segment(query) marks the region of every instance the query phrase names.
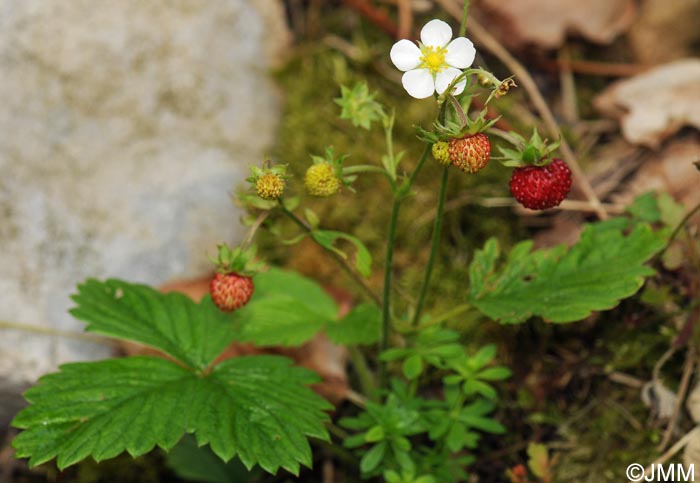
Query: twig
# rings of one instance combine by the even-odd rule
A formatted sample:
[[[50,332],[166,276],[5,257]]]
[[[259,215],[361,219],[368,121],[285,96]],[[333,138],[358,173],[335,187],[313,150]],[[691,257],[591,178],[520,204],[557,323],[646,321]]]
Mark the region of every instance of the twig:
[[[578,122],[579,118],[575,79],[572,71],[568,65],[562,65],[559,73],[561,89],[562,105],[562,114],[565,120],[571,124]],[[570,55],[568,46],[564,45],[559,53],[559,58],[564,60],[569,59]]]
[[[608,377],[611,381],[628,386],[633,388],[640,389],[644,386],[645,382],[642,380],[621,372],[616,371],[609,374]]]
[[[474,204],[486,207],[518,207],[519,205],[514,199],[503,197],[476,197],[470,194],[464,194],[445,203],[445,212],[452,211],[471,204]],[[592,212],[596,209],[590,201],[578,200],[564,200],[560,205],[552,210],[569,211]],[[417,229],[430,222],[436,217],[437,210],[434,207],[415,220],[414,225]],[[602,205],[608,213],[617,214],[623,213],[625,209],[624,205],[606,203]]]
[[[577,161],[571,148],[565,138],[563,138],[553,114],[539,90],[536,83],[525,67],[494,37],[472,17],[467,20],[468,29],[475,40],[503,62],[515,76],[528,93],[532,102],[542,118],[551,137],[560,139],[560,150],[564,159],[569,166],[581,190],[595,212],[600,219],[607,219],[608,215],[589,181]],[[460,19],[462,12],[460,7],[452,0],[436,0],[448,13],[456,19]]]
[[[610,63],[582,60],[575,60],[567,58],[560,58],[555,61],[546,60],[542,62],[543,67],[548,70],[568,69],[574,73],[614,77],[628,77],[636,75],[646,71],[654,66],[643,64],[634,64]]]
[[[687,393],[694,367],[696,356],[695,351],[692,346],[687,350],[685,363],[681,380],[680,386],[678,390],[673,413],[669,421],[663,436],[662,440],[658,446],[658,451],[663,451],[670,441],[677,423],[681,408]]]
[[[398,33],[397,31],[398,38],[408,38],[411,36],[413,28],[413,14],[410,0],[397,0],[398,10]]]
[[[64,337],[79,340],[83,340],[100,344],[116,347],[117,345],[114,341],[108,338],[96,335],[70,331],[66,331],[29,324],[18,323],[0,320],[0,328],[16,330],[49,336]]]
[[[378,9],[367,0],[345,0],[345,4],[359,13],[375,24],[386,33],[393,38],[398,38],[399,31],[398,27],[390,17],[387,11]]]

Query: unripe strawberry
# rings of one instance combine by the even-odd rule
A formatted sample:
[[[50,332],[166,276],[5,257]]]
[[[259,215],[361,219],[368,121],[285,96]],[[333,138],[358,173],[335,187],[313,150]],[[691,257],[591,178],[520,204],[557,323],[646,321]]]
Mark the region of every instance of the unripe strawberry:
[[[216,273],[210,284],[210,292],[212,300],[219,309],[226,312],[238,309],[245,305],[250,299],[254,290],[253,278],[233,273]]]
[[[338,192],[341,182],[331,164],[327,162],[321,162],[310,166],[307,170],[305,176],[305,187],[308,194],[321,197],[328,197],[333,195]]]
[[[565,198],[570,190],[572,182],[571,172],[567,164],[560,159],[555,158],[551,163],[544,166],[531,165],[514,169],[510,181],[510,190],[516,200],[527,208],[535,210],[543,210],[558,206]]]
[[[266,200],[278,200],[283,194],[286,182],[282,176],[268,171],[257,179],[255,185],[256,191],[259,197]]]
[[[482,169],[487,165],[490,158],[491,146],[489,139],[484,133],[478,133],[473,135],[468,135],[463,137],[450,140],[448,149],[450,162],[455,166],[467,173],[475,173]]]
[[[446,166],[450,164],[449,149],[449,144],[444,141],[436,141],[432,146],[431,150],[434,158],[440,165]]]

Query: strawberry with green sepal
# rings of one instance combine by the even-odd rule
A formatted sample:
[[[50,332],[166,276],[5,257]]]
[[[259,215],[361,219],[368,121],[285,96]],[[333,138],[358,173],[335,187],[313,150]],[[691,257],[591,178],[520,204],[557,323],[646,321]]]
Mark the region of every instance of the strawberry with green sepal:
[[[254,285],[252,277],[262,267],[263,263],[254,261],[255,247],[245,249],[238,247],[232,250],[225,244],[220,244],[218,248],[218,258],[214,260],[217,265],[217,271],[210,283],[210,293],[213,303],[221,310],[227,312],[242,308],[250,299],[254,290]]]
[[[483,132],[478,133],[450,140],[448,152],[450,161],[453,166],[457,167],[466,173],[476,173],[485,167],[490,160],[491,146],[489,139]]]
[[[448,154],[449,162],[454,166],[469,174],[478,172],[488,164],[491,154],[491,144],[485,132],[497,122],[499,118],[486,120],[487,109],[482,110],[474,119],[469,118],[462,109],[461,105],[455,105],[460,120],[447,121],[445,124],[435,123],[437,139],[448,141]]]
[[[559,143],[547,144],[535,130],[529,141],[517,135],[513,136],[522,149],[516,150],[501,148],[503,156],[501,160],[505,166],[514,167],[509,184],[511,192],[516,200],[525,207],[534,210],[543,210],[558,206],[566,197],[570,190],[572,182],[571,172],[567,164],[560,159],[551,157],[552,152],[558,147]]]

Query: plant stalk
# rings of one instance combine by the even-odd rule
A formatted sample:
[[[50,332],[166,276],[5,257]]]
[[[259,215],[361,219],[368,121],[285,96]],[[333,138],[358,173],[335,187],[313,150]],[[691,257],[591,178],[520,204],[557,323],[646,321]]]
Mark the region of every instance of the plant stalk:
[[[379,306],[383,305],[381,300],[364,281],[361,277],[350,268],[342,257],[333,251],[326,248],[316,242],[321,247],[331,256],[346,273],[373,302]],[[280,207],[283,213],[297,225],[307,234],[311,234],[312,230],[299,218],[280,203]]]
[[[444,216],[444,207],[446,196],[448,180],[449,166],[444,166],[443,171],[438,200],[437,211],[432,236],[428,261],[425,270],[424,277],[414,315],[412,323],[415,328],[418,325],[423,308],[428,287],[429,287],[431,276],[441,236],[441,229]]]

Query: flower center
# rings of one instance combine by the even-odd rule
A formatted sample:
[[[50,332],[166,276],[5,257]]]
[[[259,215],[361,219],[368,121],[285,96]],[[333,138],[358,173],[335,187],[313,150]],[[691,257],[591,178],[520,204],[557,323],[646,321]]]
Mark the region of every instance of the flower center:
[[[421,49],[422,56],[420,58],[421,63],[420,67],[431,71],[431,73],[435,74],[446,68],[445,56],[448,51],[442,47],[436,47],[422,46]]]

